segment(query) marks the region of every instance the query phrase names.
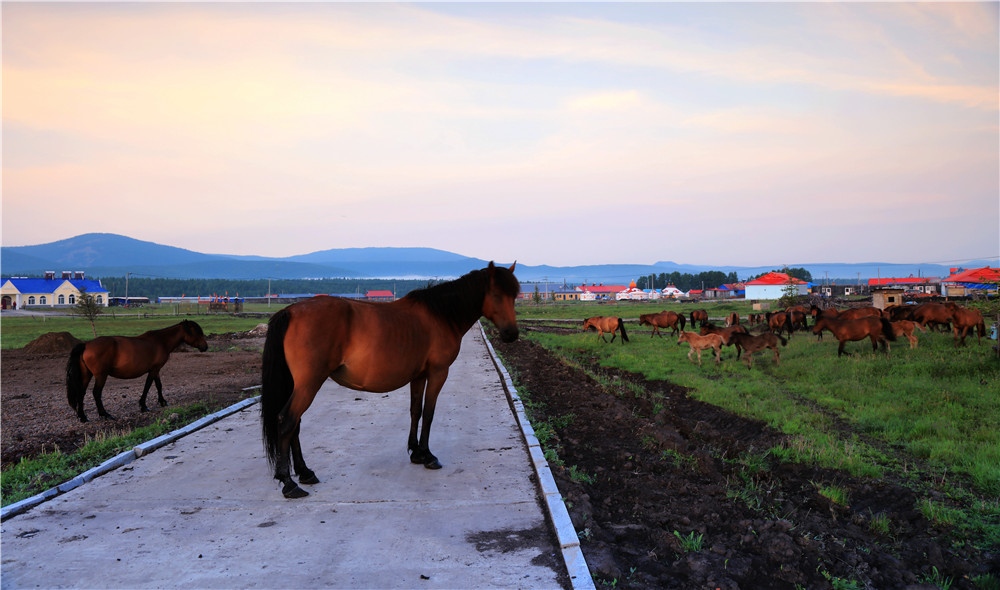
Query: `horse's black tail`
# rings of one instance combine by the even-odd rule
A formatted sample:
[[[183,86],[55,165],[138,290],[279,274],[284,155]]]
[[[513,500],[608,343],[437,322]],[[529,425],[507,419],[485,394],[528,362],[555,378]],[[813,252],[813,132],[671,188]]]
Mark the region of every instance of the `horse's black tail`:
[[[82,371],[80,366],[81,358],[86,346],[86,343],[80,343],[73,348],[70,354],[66,369],[66,381],[67,397],[70,407],[75,411],[79,411],[79,406],[82,405],[86,389],[84,385]]]
[[[678,314],[678,320],[681,331],[683,331],[685,327],[685,321],[686,323],[685,316],[682,315],[684,314]]]
[[[618,326],[620,330],[623,343],[624,342],[629,342],[625,329],[624,323],[622,318],[618,318]]]
[[[263,441],[269,463],[273,468],[281,454],[282,425],[280,417],[292,394],[294,386],[293,378],[288,366],[284,350],[284,338],[289,325],[290,315],[287,309],[282,309],[269,320],[267,333],[263,350],[261,384],[261,416]]]
[[[883,317],[879,317],[881,323],[883,336],[889,341],[896,341],[895,331],[889,321]]]

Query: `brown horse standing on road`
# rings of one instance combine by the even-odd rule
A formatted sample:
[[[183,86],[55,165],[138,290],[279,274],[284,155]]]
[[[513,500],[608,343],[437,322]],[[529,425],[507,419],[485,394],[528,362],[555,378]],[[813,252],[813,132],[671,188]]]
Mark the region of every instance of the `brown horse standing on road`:
[[[895,341],[895,336],[893,328],[889,321],[880,317],[867,317],[851,320],[820,318],[812,328],[813,334],[818,334],[825,329],[830,331],[838,340],[838,357],[844,354],[844,346],[847,341],[856,341],[870,338],[872,343],[873,351],[877,350],[880,342],[888,352],[888,341]]]
[[[708,320],[708,314],[706,310],[702,309],[697,309],[690,312],[690,319],[692,328],[697,328],[700,321],[703,326]]]
[[[956,349],[960,345],[965,346],[965,336],[972,330],[977,331],[977,343],[981,344],[981,338],[986,335],[985,321],[982,314],[978,309],[963,307],[950,302],[945,304],[951,309],[955,343]],[[961,329],[961,335],[958,333]]]
[[[136,337],[104,336],[76,345],[71,352],[67,365],[66,376],[67,397],[70,407],[75,410],[81,422],[88,422],[84,409],[84,399],[90,380],[94,379],[93,397],[100,416],[112,420],[117,419],[106,411],[102,402],[102,391],[109,376],[121,379],[132,379],[147,375],[139,405],[142,412],[148,411],[146,399],[151,386],[156,385],[159,406],[166,406],[159,374],[170,355],[182,342],[205,352],[208,347],[202,328],[194,321],[185,320],[173,326],[146,332]]]
[[[778,346],[779,340],[782,347],[787,345],[787,340],[779,335],[767,332],[755,336],[750,334],[737,332],[731,335],[731,341],[738,348],[742,347],[746,351],[747,355],[745,359],[748,369],[752,368],[752,358],[753,354],[766,348],[773,350],[776,365],[780,367],[780,358]]]
[[[411,462],[435,470],[442,466],[429,449],[429,435],[437,398],[459,353],[463,335],[484,315],[497,327],[502,341],[511,343],[519,336],[514,305],[521,288],[512,269],[497,267],[491,262],[487,268],[473,271],[457,279],[415,291],[392,303],[379,303],[324,296],[315,297],[290,305],[272,316],[264,346],[262,369],[261,415],[263,440],[269,462],[275,469],[274,477],[283,484],[282,493],[287,499],[308,496],[291,478],[289,454],[300,483],[313,485],[319,481],[303,460],[299,438],[300,421],[326,378],[352,390],[386,393],[410,384],[410,427],[408,441]],[[420,438],[416,433],[421,420]]]
[[[662,334],[660,334],[660,328],[669,328],[673,329],[672,336],[683,330],[685,326],[685,317],[681,314],[671,311],[665,310],[655,314],[641,314],[639,317],[639,326],[648,325],[652,327],[651,337],[658,334],[662,339]]]
[[[621,342],[626,344],[629,340],[627,336],[622,318],[618,317],[613,317],[595,316],[585,320],[583,326],[583,330],[596,330],[599,336],[603,341],[608,342],[604,336],[605,333],[612,333],[611,343],[615,339],[617,330],[621,330]]]
[[[693,332],[686,332],[682,331],[679,336],[678,341],[678,345],[687,342],[690,346],[688,354],[688,358],[693,362],[692,353],[697,352],[699,368],[701,365],[701,351],[710,348],[714,350],[717,364],[721,363],[721,357],[722,337],[717,334],[700,335]]]

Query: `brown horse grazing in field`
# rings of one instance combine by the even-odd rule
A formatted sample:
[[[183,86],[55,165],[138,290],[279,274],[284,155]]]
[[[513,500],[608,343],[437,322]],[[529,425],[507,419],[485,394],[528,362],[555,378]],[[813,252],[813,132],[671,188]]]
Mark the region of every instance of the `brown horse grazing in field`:
[[[717,364],[721,363],[721,357],[722,337],[716,334],[711,334],[703,336],[692,332],[686,332],[682,331],[679,336],[677,344],[679,345],[686,342],[690,345],[688,357],[693,363],[692,353],[697,352],[699,368],[701,365],[701,351],[710,348],[714,350]]]
[[[925,328],[930,324],[932,328],[941,326],[945,331],[951,326],[952,318],[952,310],[944,304],[935,302],[927,302],[916,306],[912,313],[912,320],[918,322]]]
[[[611,343],[615,339],[617,330],[621,330],[621,342],[625,343],[629,342],[624,326],[623,318],[617,317],[612,317],[596,316],[585,320],[583,326],[583,330],[596,330],[600,338],[608,343],[604,336],[605,333],[612,333]]]
[[[777,312],[769,312],[765,315],[768,327],[771,332],[779,334],[783,331],[787,331],[790,337],[792,333],[792,328],[789,314],[783,311]]]
[[[726,327],[729,327],[740,324],[740,318],[738,312],[732,312],[727,318],[725,323]]]
[[[104,408],[101,396],[108,376],[123,379],[133,379],[143,375],[147,377],[139,404],[142,412],[148,411],[146,399],[151,386],[155,383],[160,407],[166,406],[159,374],[170,355],[182,342],[205,352],[208,347],[202,328],[193,321],[185,320],[171,327],[146,332],[136,337],[104,336],[75,346],[71,352],[67,365],[66,376],[67,397],[70,407],[75,410],[81,422],[87,422],[84,406],[84,397],[91,378],[94,378],[93,396],[100,417],[115,420]]]
[[[838,340],[838,357],[844,354],[844,346],[847,341],[855,341],[870,338],[872,343],[873,351],[877,350],[879,342],[888,352],[888,341],[895,341],[895,334],[892,326],[886,319],[880,317],[867,317],[851,320],[820,318],[812,328],[813,334],[818,334],[825,329],[830,331]]]
[[[701,322],[702,325],[708,321],[708,314],[706,310],[702,309],[697,309],[690,312],[690,317],[692,328],[698,327],[698,322]]]
[[[906,320],[890,321],[893,328],[893,333],[895,337],[905,336],[909,342],[911,349],[915,349],[918,345],[918,341],[914,333],[916,329],[922,332],[925,330],[920,324],[913,321]]]
[[[301,420],[323,383],[329,378],[350,389],[384,394],[410,384],[410,425],[408,441],[411,462],[435,470],[442,466],[429,449],[429,436],[437,399],[458,354],[463,336],[483,315],[495,325],[503,342],[514,342],[519,336],[514,304],[521,288],[512,270],[491,264],[487,268],[473,271],[457,279],[415,291],[391,303],[378,303],[327,296],[312,297],[284,308],[271,318],[264,346],[262,369],[261,414],[263,440],[269,464],[275,467],[274,477],[282,483],[282,493],[287,499],[308,496],[291,478],[289,454],[301,484],[316,484],[319,480],[304,462],[299,437]],[[418,440],[417,427],[423,419]]]
[[[867,306],[866,307],[852,308],[846,309],[839,312],[837,319],[844,320],[852,320],[870,317],[875,317],[877,318],[882,316],[881,310],[875,307]]]
[[[807,316],[805,312],[795,309],[791,309],[786,311],[791,330],[788,332],[790,337],[792,332],[797,329],[805,330],[808,328],[807,321]]]
[[[732,333],[731,340],[738,348],[742,347],[747,353],[745,360],[749,369],[752,368],[752,358],[753,354],[766,348],[773,350],[775,363],[780,367],[780,358],[778,346],[779,340],[782,347],[787,345],[787,340],[779,335],[768,332],[766,332],[756,336],[745,333]]]
[[[727,346],[733,343],[731,339],[732,334],[739,333],[748,334],[747,328],[741,325],[737,325],[725,328],[721,328],[716,326],[711,323],[702,324],[700,335],[716,334],[722,337],[723,344]],[[738,343],[735,347],[737,352],[736,358],[739,359],[742,352],[742,347]]]
[[[953,303],[947,304],[952,312],[953,328],[956,348],[960,345],[965,345],[965,338],[969,331],[973,330],[977,331],[977,343],[981,345],[981,338],[986,335],[985,321],[981,312],[977,309],[963,307]],[[961,337],[959,332],[961,329]]]
[[[891,322],[902,321],[913,321],[913,313],[915,306],[909,305],[892,305],[883,310],[883,316],[890,320]]]
[[[648,325],[652,327],[651,337],[658,334],[662,339],[662,334],[660,334],[660,328],[670,328],[673,330],[672,335],[684,330],[686,318],[681,314],[671,311],[666,310],[655,314],[641,314],[639,317],[639,326]]]

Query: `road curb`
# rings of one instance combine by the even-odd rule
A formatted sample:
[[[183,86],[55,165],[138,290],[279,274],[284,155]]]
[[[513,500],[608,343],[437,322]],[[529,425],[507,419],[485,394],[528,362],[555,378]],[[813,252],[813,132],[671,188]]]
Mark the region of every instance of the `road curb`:
[[[492,361],[499,374],[528,448],[532,463],[539,481],[548,514],[554,527],[573,590],[594,590],[595,586],[580,545],[580,541],[567,510],[541,446],[525,413],[523,403],[519,396],[510,376],[486,335],[481,322],[479,326]]]
[[[0,521],[4,521],[88,482],[99,476],[130,463],[136,459],[152,452],[161,447],[254,404],[259,400],[259,395],[241,401],[189,424],[183,427],[136,446],[86,471],[63,483],[38,494],[7,506],[0,509]],[[259,389],[260,385],[243,389],[245,392]]]

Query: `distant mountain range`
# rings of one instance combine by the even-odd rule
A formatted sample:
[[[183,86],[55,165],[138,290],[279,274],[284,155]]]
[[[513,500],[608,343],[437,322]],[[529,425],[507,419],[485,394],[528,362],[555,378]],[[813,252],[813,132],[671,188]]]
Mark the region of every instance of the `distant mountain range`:
[[[450,279],[487,265],[489,261],[431,248],[351,248],[326,250],[283,258],[207,254],[106,233],[90,233],[46,244],[0,248],[0,270],[4,277],[42,274],[46,271],[84,271],[89,278],[132,276],[167,278],[258,279],[345,278]],[[544,281],[574,284],[587,283],[625,284],[641,276],[674,272],[696,274],[707,271],[736,272],[740,279],[776,269],[779,265],[753,267],[692,265],[663,261],[651,265],[635,264],[611,264],[563,267],[517,265],[516,274],[522,282]],[[872,262],[860,264],[790,264],[809,270],[816,282],[827,280],[854,281],[880,277],[947,277],[951,267],[937,264],[901,264]],[[966,269],[998,264],[996,260],[977,260],[964,263]],[[513,261],[495,261],[506,265]]]

